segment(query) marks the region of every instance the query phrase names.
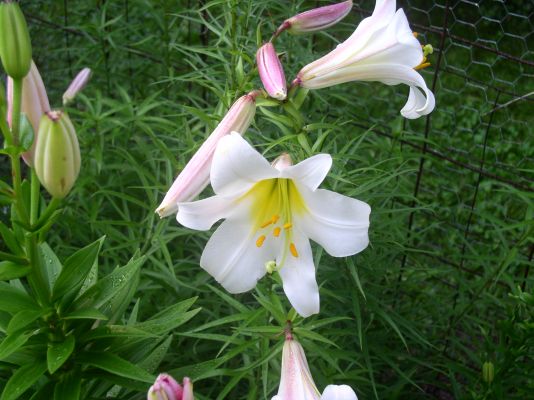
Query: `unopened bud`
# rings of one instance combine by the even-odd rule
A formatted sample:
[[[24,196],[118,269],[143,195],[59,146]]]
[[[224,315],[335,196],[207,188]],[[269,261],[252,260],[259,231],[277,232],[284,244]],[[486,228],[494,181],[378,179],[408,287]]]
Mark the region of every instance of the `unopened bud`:
[[[11,77],[15,79],[22,79],[29,73],[32,57],[32,51],[30,38],[28,28],[23,14],[17,2],[9,1],[0,3],[0,57],[6,73]]]
[[[72,101],[77,95],[87,84],[91,77],[92,72],[90,68],[83,68],[72,81],[68,88],[63,95],[63,104],[65,105]]]
[[[276,37],[285,30],[293,34],[303,34],[317,31],[325,29],[334,25],[340,21],[349,13],[352,8],[353,3],[352,0],[348,0],[340,3],[317,8],[298,14],[287,20],[280,26],[275,34]]]
[[[160,374],[154,383],[149,389],[147,396],[147,400],[194,400],[193,395],[193,386],[190,379],[186,377],[183,380],[183,386],[178,383],[173,377],[167,374]]]
[[[34,62],[32,60],[30,70],[23,81],[22,93],[21,112],[26,115],[30,122],[35,136],[31,148],[22,155],[25,162],[31,167],[33,166],[33,160],[39,127],[40,122],[43,115],[50,110],[50,106],[45,86],[38,70]],[[8,105],[7,120],[11,126],[13,106],[13,80],[8,77],[8,90],[7,88]]]
[[[209,183],[210,171],[215,150],[220,139],[232,132],[236,132],[243,135],[253,121],[255,115],[256,109],[255,99],[258,94],[257,92],[252,92],[238,99],[232,106],[216,128],[204,142],[186,165],[182,171],[175,180],[166,194],[162,202],[156,210],[161,218],[168,216],[178,211],[178,203],[190,201],[198,195],[206,188]]]
[[[272,166],[278,170],[282,170],[289,167],[293,165],[293,163],[291,157],[288,153],[283,153],[275,159],[271,164]]]
[[[494,364],[491,362],[487,361],[483,363],[482,370],[482,374],[483,380],[487,383],[491,383],[494,379],[495,372],[494,371]]]
[[[52,196],[60,199],[65,197],[69,193],[75,182],[78,176],[80,168],[80,152],[79,145],[75,130],[67,114],[60,111],[49,111],[42,118],[39,127],[38,138],[34,158],[34,167],[37,175],[41,183]]]
[[[284,71],[275,49],[272,43],[268,42],[258,49],[256,57],[259,74],[265,89],[270,96],[279,100],[284,100],[287,95],[287,86]]]

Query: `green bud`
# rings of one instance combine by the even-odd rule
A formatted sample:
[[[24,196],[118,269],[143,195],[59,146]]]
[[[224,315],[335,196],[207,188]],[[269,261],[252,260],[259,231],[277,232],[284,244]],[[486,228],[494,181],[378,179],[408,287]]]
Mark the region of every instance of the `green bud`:
[[[61,111],[50,111],[43,116],[40,122],[37,142],[35,150],[34,167],[37,175],[41,183],[52,196],[60,199],[65,197],[70,191],[78,176],[80,168],[80,152],[79,145],[75,130],[67,114]]]
[[[482,370],[482,374],[483,380],[487,383],[491,383],[493,382],[495,373],[494,372],[494,364],[488,361],[483,363]]]
[[[17,2],[9,0],[0,3],[0,57],[5,70],[8,75],[14,79],[22,79],[29,73],[32,57],[32,51],[29,33],[25,18]]]

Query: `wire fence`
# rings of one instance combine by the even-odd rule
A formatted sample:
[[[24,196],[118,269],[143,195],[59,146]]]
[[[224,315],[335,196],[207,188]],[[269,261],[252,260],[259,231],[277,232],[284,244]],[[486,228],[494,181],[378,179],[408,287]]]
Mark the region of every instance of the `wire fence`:
[[[534,2],[517,0],[407,0],[398,2],[407,14],[413,29],[419,33],[422,42],[432,44],[435,51],[430,60],[432,65],[421,73],[436,95],[437,105],[433,113],[414,122],[398,118],[398,108],[389,106],[391,102],[401,104],[407,93],[397,88],[376,88],[363,84],[354,106],[362,111],[351,124],[392,140],[401,150],[417,159],[411,182],[412,199],[406,204],[413,208],[406,221],[408,250],[397,262],[397,288],[402,294],[409,267],[425,264],[438,271],[428,276],[441,285],[451,300],[443,309],[449,320],[444,337],[468,314],[476,311],[476,300],[491,284],[506,293],[514,286],[528,287],[533,262],[534,244],[524,240],[526,220],[531,219],[534,184]],[[144,88],[135,86],[135,76],[178,74],[188,69],[182,54],[173,54],[169,46],[162,48],[180,23],[184,40],[191,39],[191,30],[196,30],[202,42],[210,39],[205,26],[186,21],[178,22],[172,2],[166,2],[156,11],[156,6],[142,1],[93,1],[84,6],[71,7],[68,1],[28,1],[27,10],[38,45],[47,46],[50,35],[62,41],[60,58],[64,60],[64,68],[51,74],[51,80],[67,71],[71,76],[85,60],[98,57],[104,74],[104,83],[109,93],[114,90],[114,80],[128,81],[133,92],[142,93]],[[353,20],[357,21],[372,14],[374,0],[354,1]],[[137,20],[157,17],[157,21],[147,22],[146,28],[133,30],[127,26],[133,14]],[[460,296],[474,305],[470,309],[458,308]],[[489,255],[503,260],[501,265],[488,265]],[[513,281],[501,279],[504,268],[514,277]],[[117,32],[128,41],[115,41]],[[150,24],[155,24],[158,34],[154,36]],[[200,7],[195,1],[188,1],[190,7]],[[305,2],[311,7],[318,2]],[[508,262],[507,256],[517,254]]]

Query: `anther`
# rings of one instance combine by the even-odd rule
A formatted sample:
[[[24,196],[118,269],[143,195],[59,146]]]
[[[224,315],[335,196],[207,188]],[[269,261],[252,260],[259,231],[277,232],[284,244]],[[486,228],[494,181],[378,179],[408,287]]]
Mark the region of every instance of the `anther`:
[[[261,228],[265,228],[273,223],[272,220],[270,220],[266,222],[261,225]]]
[[[292,228],[292,223],[287,223],[283,225],[284,229],[288,229]]]
[[[279,227],[277,227],[273,230],[273,234],[275,237],[279,237],[279,236],[281,232],[281,228]]]
[[[416,39],[418,37],[419,33],[417,32],[413,32],[413,35]]]
[[[416,70],[420,70],[428,67],[432,64],[428,62],[425,63],[422,63],[414,68]]]
[[[277,214],[273,215],[271,222],[274,224],[275,223],[279,220],[280,216],[279,218],[279,215],[275,215]]]
[[[289,248],[291,253],[294,257],[298,257],[298,253],[296,247],[294,243],[290,243],[290,244]]]
[[[264,235],[262,235],[257,239],[256,244],[257,247],[261,247],[263,244],[266,238],[266,236]]]

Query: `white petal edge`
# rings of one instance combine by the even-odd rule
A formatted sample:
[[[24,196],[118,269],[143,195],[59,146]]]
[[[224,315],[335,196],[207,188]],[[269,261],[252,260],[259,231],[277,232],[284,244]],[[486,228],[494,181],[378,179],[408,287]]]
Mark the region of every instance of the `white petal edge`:
[[[256,238],[251,230],[251,222],[245,218],[231,218],[224,221],[210,238],[201,256],[200,266],[216,279],[227,291],[233,294],[246,292],[254,288],[258,280],[266,274],[265,263],[274,259],[276,254],[273,240],[269,236],[261,247],[256,246]]]
[[[322,397],[321,395],[321,400],[358,400],[357,396],[353,389],[347,385],[328,385],[323,392]]]
[[[303,87],[311,89],[316,89],[352,81],[379,81],[388,85],[397,85],[403,83],[417,90],[422,90],[426,96],[424,103],[421,102],[421,97],[409,98],[410,106],[409,112],[403,108],[406,118],[414,118],[415,115],[420,116],[428,114],[435,108],[435,99],[433,94],[428,88],[422,76],[415,69],[399,64],[388,64],[390,65],[378,64],[375,65],[367,64],[342,68],[324,76],[303,83]],[[417,94],[412,95],[417,97]]]
[[[246,192],[252,185],[261,180],[277,177],[279,173],[276,169],[272,167],[266,159],[258,152],[237,132],[232,133],[220,139],[216,148],[211,167],[210,177],[212,186],[216,194],[223,195],[234,195]]]
[[[307,237],[295,228],[293,228],[291,239],[297,249],[298,257],[294,257],[286,248],[282,248],[282,253],[276,261],[282,264],[279,272],[283,282],[283,288],[288,299],[299,315],[306,317],[319,313],[320,306],[319,291],[315,275],[315,267],[310,243]]]
[[[188,228],[202,231],[209,230],[218,220],[229,217],[237,206],[235,198],[227,198],[220,196],[215,196],[193,202],[177,203],[178,212],[176,218],[179,223]]]
[[[283,169],[280,176],[283,178],[288,178],[293,179],[309,188],[311,190],[315,190],[324,180],[331,168],[332,164],[332,157],[328,154],[318,154],[307,159],[293,166]]]
[[[343,257],[353,255],[362,251],[368,246],[369,240],[368,235],[370,207],[367,203],[331,191],[320,189],[312,191],[299,185],[299,191],[308,209],[307,213],[296,216],[296,222],[305,234],[314,241],[321,245],[329,254],[335,257]]]

